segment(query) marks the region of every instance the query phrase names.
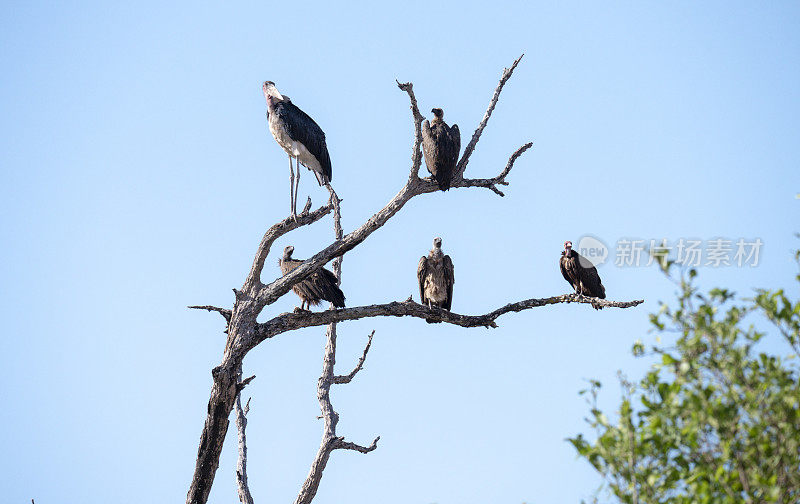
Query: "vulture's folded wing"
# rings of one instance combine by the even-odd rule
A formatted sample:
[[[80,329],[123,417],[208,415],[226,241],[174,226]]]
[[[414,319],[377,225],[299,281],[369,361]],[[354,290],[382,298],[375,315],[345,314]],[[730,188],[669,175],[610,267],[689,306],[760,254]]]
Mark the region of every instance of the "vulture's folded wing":
[[[453,296],[454,276],[454,268],[453,263],[449,255],[445,255],[443,262],[445,279],[447,291],[447,297],[443,306],[443,307],[449,311],[451,310]]]
[[[422,256],[418,264],[417,275],[419,287],[420,295],[420,304],[427,304],[424,292],[425,277],[427,273],[428,265],[427,261],[427,257]]]

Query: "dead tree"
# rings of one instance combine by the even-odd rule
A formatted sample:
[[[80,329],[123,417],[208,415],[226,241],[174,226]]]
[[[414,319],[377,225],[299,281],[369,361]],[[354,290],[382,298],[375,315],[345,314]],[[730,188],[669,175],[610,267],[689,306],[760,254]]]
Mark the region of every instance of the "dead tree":
[[[290,216],[269,228],[259,244],[252,267],[241,289],[234,289],[235,299],[232,309],[209,306],[191,306],[220,313],[227,322],[227,339],[221,364],[212,369],[213,382],[204,426],[202,430],[194,474],[187,496],[187,504],[205,504],[212,486],[229,423],[229,417],[243,388],[253,377],[242,380],[242,362],[248,352],[261,343],[280,334],[305,327],[327,325],[327,341],[322,373],[318,385],[318,395],[325,424],[322,443],[296,503],[308,503],[314,497],[330,453],[337,449],[351,449],[366,453],[375,449],[378,439],[367,447],[346,441],[335,433],[338,416],[330,404],[329,391],[331,384],[348,383],[360,369],[369,348],[369,342],[358,365],[349,375],[339,376],[334,374],[337,322],[371,317],[392,316],[408,316],[439,321],[465,327],[497,327],[495,320],[503,314],[558,303],[584,303],[596,306],[626,308],[636,306],[644,301],[619,302],[603,300],[570,294],[540,299],[530,299],[512,303],[482,315],[462,315],[435,307],[429,308],[410,299],[388,303],[314,312],[298,311],[277,315],[262,324],[255,320],[262,311],[323,265],[335,259],[334,270],[340,277],[342,256],[360,244],[398,212],[414,197],[440,190],[434,180],[418,176],[422,160],[421,143],[421,125],[424,118],[419,111],[412,83],[396,83],[409,96],[414,128],[411,169],[406,183],[388,203],[358,228],[345,235],[340,226],[339,200],[332,188],[328,186],[331,196],[328,203],[312,211],[310,199],[296,220]],[[266,284],[262,282],[261,276],[265,261],[275,240],[290,232],[318,221],[334,211],[335,240],[289,273]],[[505,167],[496,177],[485,179],[464,179],[465,169],[506,83],[521,59],[522,55],[504,70],[486,111],[457,164],[451,188],[486,188],[503,197],[498,185],[508,185],[506,179],[518,157],[532,146],[530,142],[520,147],[510,156]],[[242,473],[238,487],[242,496]]]

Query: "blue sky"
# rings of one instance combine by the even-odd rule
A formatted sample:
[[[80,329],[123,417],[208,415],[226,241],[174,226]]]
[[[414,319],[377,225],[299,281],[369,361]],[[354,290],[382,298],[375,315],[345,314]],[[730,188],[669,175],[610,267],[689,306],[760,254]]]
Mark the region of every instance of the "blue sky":
[[[467,138],[481,119],[503,67],[525,52],[469,164],[468,176],[494,176],[521,143],[535,142],[512,170],[504,199],[482,189],[421,196],[344,259],[343,289],[349,306],[404,299],[416,291],[415,264],[439,235],[457,270],[453,311],[478,314],[514,300],[568,292],[556,265],[563,242],[589,233],[612,245],[620,238],[760,238],[764,243],[758,267],[701,268],[701,282],[748,293],[752,287],[789,287],[794,296],[792,251],[798,246],[800,130],[800,10],[796,3],[692,2],[573,2],[554,5],[529,2],[292,3],[172,3],[7,2],[0,20],[0,170],[1,286],[0,392],[7,406],[0,410],[1,482],[7,502],[182,502],[188,489],[211,383],[210,369],[220,362],[225,337],[220,316],[185,309],[190,304],[231,305],[231,288],[241,286],[264,229],[288,213],[287,158],[268,133],[260,82],[270,79],[325,129],[333,165],[333,184],[343,201],[345,233],[386,204],[407,179],[413,131],[407,100],[394,81],[413,81],[422,112],[439,105]],[[342,435],[364,444],[380,434],[379,450],[367,455],[337,451],[328,466],[316,502],[521,503],[577,502],[590,494],[600,481],[563,439],[584,430],[585,405],[577,393],[589,377],[604,380],[603,405],[615,404],[617,368],[637,378],[649,363],[629,356],[636,338],[652,344],[646,316],[674,291],[654,268],[620,268],[608,263],[599,269],[610,299],[646,299],[638,309],[595,311],[586,306],[556,306],[505,316],[496,330],[434,326],[415,319],[362,320],[340,326],[338,362],[342,371],[352,368],[371,329],[377,331],[368,361],[355,382],[332,393]],[[252,397],[249,429],[251,489],[258,503],[294,500],[322,435],[314,386],[321,369],[324,330],[311,328],[269,340],[248,355],[244,373],[258,375],[244,395]],[[331,241],[332,231],[328,220],[281,239],[274,251],[291,242],[302,259]],[[210,502],[235,502],[235,444],[229,436]],[[304,169],[299,195],[321,203],[326,195]],[[299,304],[289,293],[261,316],[270,317]],[[268,259],[265,277],[278,274],[275,253]]]

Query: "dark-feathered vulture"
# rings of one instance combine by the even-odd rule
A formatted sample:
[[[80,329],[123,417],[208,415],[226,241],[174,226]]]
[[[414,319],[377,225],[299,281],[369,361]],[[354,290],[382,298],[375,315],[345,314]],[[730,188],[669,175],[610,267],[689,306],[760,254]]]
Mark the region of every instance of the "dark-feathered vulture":
[[[293,290],[302,300],[300,309],[306,309],[313,305],[319,305],[323,299],[330,302],[336,307],[340,308],[345,306],[345,296],[337,284],[337,277],[330,271],[324,268],[321,268],[303,280],[294,285]],[[285,247],[283,255],[279,261],[279,264],[282,274],[285,275],[301,264],[303,260],[294,259],[291,257],[294,250],[293,246]]]
[[[332,173],[331,162],[326,144],[325,134],[313,119],[290,101],[289,97],[282,95],[271,81],[265,81],[262,87],[268,108],[268,122],[270,131],[277,142],[289,156],[290,166],[290,193],[291,215],[296,217],[297,194],[300,177],[299,165],[302,164],[314,172],[320,186],[327,184],[332,180]],[[297,168],[296,183],[292,162],[292,158],[296,159]]]
[[[602,299],[606,297],[605,290],[597,271],[591,262],[572,249],[572,242],[568,240],[565,244],[565,250],[561,252],[560,265],[560,269],[563,276],[570,284],[574,288],[576,293],[591,297],[596,297]],[[603,307],[595,307],[599,310]]]
[[[442,240],[438,237],[433,240],[433,248],[428,255],[421,258],[418,264],[417,276],[419,284],[421,303],[430,307],[435,306],[450,310],[452,305],[454,278],[454,268],[450,255],[444,255],[441,249]],[[428,323],[439,322],[427,319]]]
[[[436,182],[441,191],[445,191],[449,189],[458,159],[460,148],[460,132],[456,123],[450,128],[443,120],[443,110],[439,108],[433,108],[434,118],[430,123],[426,119],[422,126],[422,144],[427,168]]]

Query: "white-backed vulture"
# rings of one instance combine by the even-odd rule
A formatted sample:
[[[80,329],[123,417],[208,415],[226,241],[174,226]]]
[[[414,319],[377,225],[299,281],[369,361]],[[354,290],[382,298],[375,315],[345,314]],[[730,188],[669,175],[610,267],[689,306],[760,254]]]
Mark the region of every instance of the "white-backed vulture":
[[[417,276],[420,292],[421,304],[431,307],[435,306],[450,310],[452,305],[454,278],[454,268],[450,255],[444,255],[441,249],[442,240],[438,237],[433,240],[433,247],[427,256],[422,256],[418,264]],[[428,323],[439,322],[427,319]]]

